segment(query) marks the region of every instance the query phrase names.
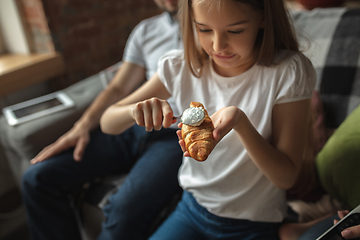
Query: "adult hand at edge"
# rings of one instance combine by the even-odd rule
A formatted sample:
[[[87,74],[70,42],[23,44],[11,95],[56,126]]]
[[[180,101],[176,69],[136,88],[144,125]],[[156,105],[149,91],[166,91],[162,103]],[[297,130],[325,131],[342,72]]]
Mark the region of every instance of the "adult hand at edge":
[[[90,134],[88,129],[85,129],[78,125],[76,125],[63,135],[57,139],[54,143],[50,144],[37,154],[30,162],[33,164],[43,161],[73,147],[75,147],[73,154],[74,161],[81,161],[86,147],[90,140]]]
[[[350,239],[359,238],[360,236],[360,225],[355,225],[357,226],[350,227],[346,229],[341,232],[342,237],[347,238],[345,239]],[[344,210],[342,211],[338,211],[338,215],[340,219],[344,218],[349,212],[348,210]],[[334,219],[334,224],[335,224],[339,221],[335,220]]]

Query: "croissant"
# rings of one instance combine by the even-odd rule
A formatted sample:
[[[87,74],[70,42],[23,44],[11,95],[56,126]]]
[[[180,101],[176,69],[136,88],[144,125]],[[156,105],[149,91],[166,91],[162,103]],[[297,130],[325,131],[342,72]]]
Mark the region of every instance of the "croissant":
[[[186,149],[189,153],[192,158],[198,161],[205,161],[208,157],[214,147],[214,142],[213,133],[214,127],[212,121],[204,107],[202,103],[196,102],[191,102],[189,107],[202,107],[205,111],[205,117],[202,123],[198,126],[194,126],[183,124],[181,131],[182,138],[185,142]]]

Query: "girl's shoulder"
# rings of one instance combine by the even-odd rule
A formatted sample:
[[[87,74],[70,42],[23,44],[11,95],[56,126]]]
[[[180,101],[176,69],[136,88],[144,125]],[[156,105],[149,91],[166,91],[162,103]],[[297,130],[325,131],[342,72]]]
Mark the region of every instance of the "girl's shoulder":
[[[184,51],[182,50],[170,50],[160,58],[159,63],[159,67],[175,69],[182,68],[185,64],[184,55]]]
[[[276,71],[277,76],[281,76],[276,80],[279,91],[279,95],[278,103],[283,103],[300,99],[310,98],[315,87],[316,81],[316,72],[311,62],[303,53],[299,52],[290,52],[281,62],[280,64],[276,65]],[[285,52],[280,54],[286,54]]]
[[[184,51],[181,49],[173,49],[175,50],[171,50],[167,52],[162,56],[160,60],[175,61],[184,61]]]
[[[165,54],[159,59],[158,64],[158,71],[159,75],[168,76],[175,76],[181,73],[182,72],[187,72],[183,70],[187,69],[186,68],[186,64],[184,58],[184,54],[183,50],[171,50]]]
[[[275,68],[282,72],[286,71],[290,74],[300,74],[310,76],[315,76],[316,72],[311,61],[301,52],[287,51],[279,51],[275,58],[274,65]]]
[[[297,66],[301,67],[302,66],[307,66],[307,65],[312,67],[312,63],[311,62],[302,52],[298,52],[281,50],[281,51],[278,52],[275,57],[274,64],[276,66],[282,67]]]

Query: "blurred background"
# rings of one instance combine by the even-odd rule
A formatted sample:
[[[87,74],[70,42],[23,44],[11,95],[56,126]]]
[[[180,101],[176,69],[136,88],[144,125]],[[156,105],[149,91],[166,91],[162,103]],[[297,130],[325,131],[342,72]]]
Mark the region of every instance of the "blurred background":
[[[126,41],[131,31],[139,21],[161,12],[152,0],[0,0],[0,108],[62,89],[90,76],[97,73],[121,60]],[[0,240],[22,240],[29,239],[26,226],[26,218],[17,185],[10,170],[2,149],[0,149]]]
[[[160,13],[160,11],[152,0],[0,0],[0,108],[53,92],[69,86],[103,70],[121,60],[126,41],[131,31],[138,22],[144,19]],[[30,239],[27,231],[26,217],[17,185],[10,170],[1,146],[0,147],[0,240],[25,240]],[[287,0],[288,8],[310,10],[315,7],[331,7],[338,6],[359,7],[360,0],[345,1],[329,0]]]

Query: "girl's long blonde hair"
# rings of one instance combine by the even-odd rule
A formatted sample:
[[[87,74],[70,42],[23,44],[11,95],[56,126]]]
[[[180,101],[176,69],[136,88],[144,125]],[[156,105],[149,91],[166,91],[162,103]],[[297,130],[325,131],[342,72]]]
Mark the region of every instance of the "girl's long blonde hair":
[[[226,1],[234,1],[248,4],[253,7],[254,10],[259,11],[264,14],[265,26],[264,28],[259,30],[256,46],[258,51],[257,64],[265,66],[269,66],[273,65],[275,56],[278,50],[285,50],[299,52],[299,46],[289,14],[284,4],[283,0],[204,0],[207,1],[213,1],[215,7],[215,2]],[[183,40],[185,60],[194,76],[199,77],[201,76],[204,62],[209,57],[203,49],[195,36],[195,30],[193,26],[192,7],[193,0],[180,0],[179,15]]]

